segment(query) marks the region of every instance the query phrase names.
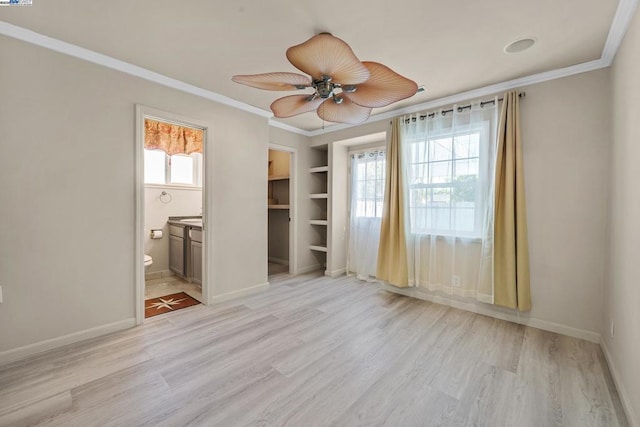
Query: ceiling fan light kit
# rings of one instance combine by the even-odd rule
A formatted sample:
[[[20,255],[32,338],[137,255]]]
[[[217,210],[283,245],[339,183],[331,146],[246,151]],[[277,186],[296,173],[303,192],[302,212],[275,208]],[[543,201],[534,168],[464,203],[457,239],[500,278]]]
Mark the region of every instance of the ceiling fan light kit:
[[[282,97],[270,104],[275,117],[284,118],[316,110],[319,117],[326,121],[339,123],[358,124],[367,120],[373,108],[380,108],[413,96],[418,90],[417,83],[400,75],[384,65],[376,62],[360,62],[347,43],[328,33],[320,33],[303,43],[289,48],[286,55],[291,64],[310,77],[296,73],[280,72],[250,75],[238,75],[231,77],[234,82],[265,90],[284,91],[314,89],[312,93]]]

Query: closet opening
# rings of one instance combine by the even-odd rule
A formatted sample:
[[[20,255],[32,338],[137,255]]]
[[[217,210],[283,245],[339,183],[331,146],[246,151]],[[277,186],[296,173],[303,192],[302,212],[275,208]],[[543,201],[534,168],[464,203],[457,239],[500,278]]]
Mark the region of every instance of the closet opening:
[[[268,224],[268,276],[270,281],[276,278],[295,274],[294,267],[295,263],[294,236],[295,231],[294,222],[295,193],[294,188],[294,167],[295,151],[287,147],[283,147],[270,144],[268,154],[267,186]]]

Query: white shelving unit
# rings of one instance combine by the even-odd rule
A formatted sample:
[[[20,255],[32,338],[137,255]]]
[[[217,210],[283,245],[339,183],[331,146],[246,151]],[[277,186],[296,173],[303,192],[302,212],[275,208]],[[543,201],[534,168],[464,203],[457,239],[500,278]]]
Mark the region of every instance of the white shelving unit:
[[[313,149],[314,158],[313,162],[318,166],[310,167],[311,181],[310,192],[309,196],[311,205],[311,219],[309,223],[312,228],[313,240],[314,244],[309,245],[309,249],[314,252],[322,268],[326,270],[328,252],[327,239],[328,227],[329,223],[328,219],[328,175],[329,171],[327,150],[319,149]]]
[[[315,167],[310,169],[310,172],[313,173],[317,173],[328,172],[328,166],[318,166],[320,167]]]

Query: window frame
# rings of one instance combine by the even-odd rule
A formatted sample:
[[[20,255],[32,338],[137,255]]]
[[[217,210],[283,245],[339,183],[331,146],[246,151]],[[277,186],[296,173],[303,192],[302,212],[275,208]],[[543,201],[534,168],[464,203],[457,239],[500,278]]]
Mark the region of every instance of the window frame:
[[[160,151],[164,153],[165,183],[152,183],[144,182],[144,186],[148,188],[175,188],[188,189],[201,190],[203,181],[203,160],[204,158],[203,153],[192,153],[188,155],[180,154],[174,154],[177,155],[187,156],[193,159],[193,184],[178,183],[178,184],[170,182],[171,178],[171,156],[162,150],[150,150],[143,147],[143,154],[147,151]],[[194,157],[193,154],[198,154],[198,157]]]
[[[413,220],[411,216],[411,210],[415,208],[411,203],[411,191],[416,188],[448,188],[453,190],[457,186],[452,182],[448,183],[428,184],[423,183],[415,184],[408,183],[407,188],[408,213],[409,217],[408,226],[411,235],[423,237],[450,238],[458,238],[474,240],[483,239],[484,216],[484,210],[488,196],[486,189],[481,184],[486,183],[490,176],[488,157],[490,153],[489,146],[491,142],[490,121],[484,119],[482,122],[456,127],[455,131],[451,130],[441,130],[428,135],[428,138],[416,138],[409,141],[406,145],[406,157],[407,161],[406,176],[407,182],[409,182],[413,165],[421,164],[410,159],[410,148],[412,144],[450,138],[454,141],[456,137],[475,134],[479,134],[477,187],[475,196],[474,223],[474,230],[470,232],[455,232],[455,230],[441,230],[425,229],[417,231],[413,229]],[[455,172],[455,158],[442,161],[452,163],[452,176]]]
[[[347,152],[348,160],[348,172],[347,176],[348,182],[347,200],[349,201],[348,206],[348,217],[352,218],[352,194],[354,190],[353,187],[353,161],[351,157],[355,155],[369,153],[369,152],[380,151],[384,152],[384,160],[385,166],[383,170],[383,177],[382,181],[383,185],[383,192],[382,196],[383,208],[384,210],[384,188],[386,184],[386,173],[387,151],[387,147],[384,145],[374,145],[376,146],[357,147]],[[353,216],[353,218],[382,219],[382,211],[380,216]]]

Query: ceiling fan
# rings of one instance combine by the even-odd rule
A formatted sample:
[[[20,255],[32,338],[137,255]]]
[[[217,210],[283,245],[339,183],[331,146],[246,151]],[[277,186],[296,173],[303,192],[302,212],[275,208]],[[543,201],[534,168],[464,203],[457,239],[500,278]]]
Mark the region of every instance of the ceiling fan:
[[[314,93],[286,96],[278,99],[269,106],[277,118],[285,118],[316,110],[319,117],[326,121],[339,123],[358,124],[367,120],[373,108],[383,107],[412,96],[418,91],[417,83],[400,75],[384,65],[376,62],[361,62],[355,55],[349,45],[342,40],[328,33],[321,33],[300,44],[289,48],[286,53],[288,60],[297,68],[309,76],[287,72],[278,72],[250,75],[236,75],[231,78],[234,82],[265,90],[283,91],[313,89]]]

